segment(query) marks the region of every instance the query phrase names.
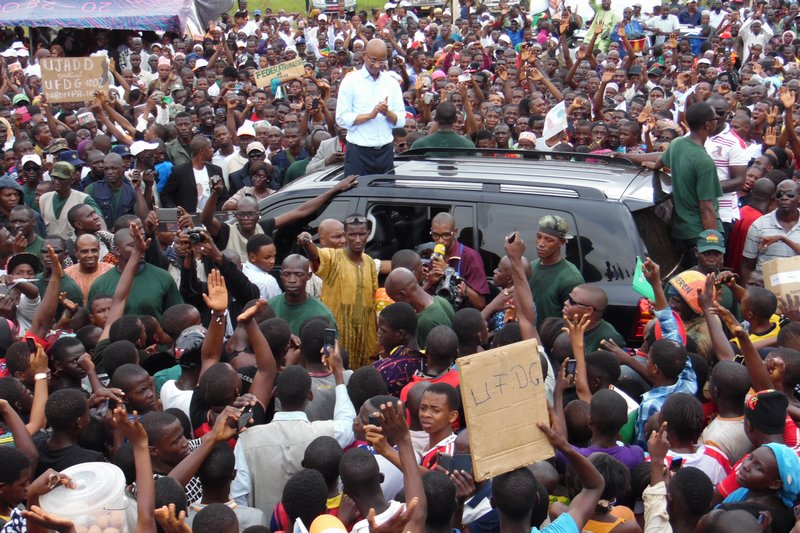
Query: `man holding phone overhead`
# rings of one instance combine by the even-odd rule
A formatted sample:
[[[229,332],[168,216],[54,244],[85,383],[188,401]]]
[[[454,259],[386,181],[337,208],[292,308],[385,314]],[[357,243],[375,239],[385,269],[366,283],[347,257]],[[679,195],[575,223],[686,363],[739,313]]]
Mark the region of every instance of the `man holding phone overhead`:
[[[339,92],[336,114],[336,121],[339,126],[347,129],[347,149],[345,155],[344,175],[383,174],[393,171],[393,159],[394,155],[392,129],[403,127],[405,123],[405,109],[400,85],[397,80],[384,70],[387,65],[387,47],[381,39],[373,39],[368,42],[364,56],[364,66],[343,79]]]

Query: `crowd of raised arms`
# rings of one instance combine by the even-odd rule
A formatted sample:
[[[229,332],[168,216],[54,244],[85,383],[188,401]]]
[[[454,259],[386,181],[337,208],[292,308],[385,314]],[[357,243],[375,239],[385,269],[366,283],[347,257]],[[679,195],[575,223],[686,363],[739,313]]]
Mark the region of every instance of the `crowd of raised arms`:
[[[782,0],[611,7],[611,0],[552,2],[535,13],[526,4],[489,7],[469,1],[419,11],[406,0],[370,10],[250,10],[242,0],[232,15],[221,13],[195,36],[167,32],[7,27],[0,34],[0,474],[1,533],[126,533],[429,532],[799,532],[794,515],[800,491],[800,300],[764,288],[764,263],[800,254],[800,128],[799,5]],[[681,263],[674,269],[643,256],[638,271],[651,301],[638,304],[653,318],[639,331],[615,317],[604,288],[586,280],[564,253],[575,229],[557,212],[519,221],[536,245],[515,232],[493,246],[506,252],[489,265],[484,252],[464,243],[453,213],[442,211],[425,221],[429,244],[381,258],[365,254],[375,221],[359,212],[338,220],[320,216],[333,199],[359,186],[359,176],[394,172],[395,156],[453,147],[474,158],[548,158],[614,165],[616,156],[671,178],[670,236]],[[459,358],[535,338],[547,407],[538,428],[556,456],[477,482],[470,436],[460,388]],[[81,102],[48,101],[46,58],[95,57],[108,59],[110,87]],[[328,171],[336,184],[292,209],[264,213],[263,200],[303,176]],[[261,70],[297,59],[305,66],[263,83]],[[511,409],[498,414],[510,428],[533,414]],[[285,247],[273,241],[278,230],[291,236]],[[88,508],[118,492],[113,504]]]

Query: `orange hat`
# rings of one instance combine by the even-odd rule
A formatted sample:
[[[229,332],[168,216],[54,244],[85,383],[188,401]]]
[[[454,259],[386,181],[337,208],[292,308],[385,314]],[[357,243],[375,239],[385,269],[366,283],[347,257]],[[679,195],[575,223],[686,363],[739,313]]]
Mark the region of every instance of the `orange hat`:
[[[701,272],[693,270],[687,270],[673,277],[669,282],[671,286],[678,295],[682,297],[695,313],[702,314],[702,311],[699,305],[698,298],[698,289],[702,290],[705,286],[705,281],[706,277]]]
[[[324,514],[318,516],[312,523],[309,529],[309,533],[327,533],[346,532],[347,530],[341,521],[333,515]]]

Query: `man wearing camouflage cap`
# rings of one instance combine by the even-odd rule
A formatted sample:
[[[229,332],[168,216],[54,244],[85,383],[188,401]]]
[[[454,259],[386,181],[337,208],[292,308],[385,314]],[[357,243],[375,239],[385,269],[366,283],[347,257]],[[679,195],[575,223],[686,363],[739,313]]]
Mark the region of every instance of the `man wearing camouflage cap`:
[[[546,215],[539,219],[536,237],[536,246],[537,258],[530,263],[532,272],[529,282],[537,312],[537,321],[540,325],[544,319],[551,317],[561,318],[563,304],[567,300],[573,288],[584,283],[584,279],[576,267],[562,256],[562,248],[571,237],[568,223],[564,218],[554,215]]]
[[[75,170],[71,164],[59,161],[55,163],[50,173],[53,184],[53,191],[43,194],[39,201],[40,211],[47,229],[47,234],[59,235],[70,240],[74,234],[74,229],[68,219],[68,213],[73,206],[85,203],[89,205],[102,216],[99,207],[93,198],[85,193],[74,190],[71,186]]]

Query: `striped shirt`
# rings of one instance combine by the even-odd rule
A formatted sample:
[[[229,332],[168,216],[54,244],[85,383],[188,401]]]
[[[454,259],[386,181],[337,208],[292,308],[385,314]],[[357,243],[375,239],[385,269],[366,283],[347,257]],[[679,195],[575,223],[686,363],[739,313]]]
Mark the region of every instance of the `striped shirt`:
[[[777,221],[776,209],[760,217],[753,222],[748,231],[742,255],[746,259],[757,259],[756,266],[756,271],[760,272],[764,262],[778,258],[793,257],[797,255],[792,248],[783,242],[776,242],[770,245],[763,250],[758,249],[761,239],[772,236],[783,235],[793,242],[800,243],[800,219],[787,233]],[[800,208],[797,213],[800,215]]]
[[[722,132],[707,139],[704,146],[707,152],[714,162],[720,182],[726,181],[730,178],[729,167],[734,166],[746,167],[750,159],[745,141],[738,136],[727,124]],[[739,218],[738,197],[737,191],[724,193],[719,199],[719,215],[722,222],[730,222]]]

